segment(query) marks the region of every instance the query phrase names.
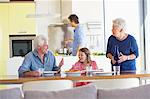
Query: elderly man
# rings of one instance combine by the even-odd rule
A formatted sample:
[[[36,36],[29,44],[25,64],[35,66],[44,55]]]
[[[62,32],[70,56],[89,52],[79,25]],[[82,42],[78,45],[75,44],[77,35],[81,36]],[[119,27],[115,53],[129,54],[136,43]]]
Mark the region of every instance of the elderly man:
[[[41,76],[41,74],[39,70],[42,69],[46,71],[55,71],[59,70],[62,65],[63,65],[63,59],[59,64],[59,66],[56,66],[56,61],[54,56],[51,51],[48,50],[48,42],[47,38],[43,35],[41,35],[37,36],[34,40],[34,49],[35,47],[34,51],[29,52],[25,57],[24,61],[23,62],[18,71],[19,72],[19,76],[22,77],[37,77]]]

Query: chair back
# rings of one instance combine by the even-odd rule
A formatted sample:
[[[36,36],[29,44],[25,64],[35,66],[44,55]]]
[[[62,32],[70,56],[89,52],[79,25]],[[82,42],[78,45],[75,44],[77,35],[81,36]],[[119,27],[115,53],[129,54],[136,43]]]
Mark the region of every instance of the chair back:
[[[27,91],[57,91],[67,89],[73,88],[73,82],[69,80],[43,80],[41,81],[35,81],[27,82],[23,83],[23,84],[22,88],[24,92]]]
[[[11,57],[13,58],[9,58],[7,62],[7,75],[14,75],[18,76],[18,70],[22,63],[24,59],[23,57]]]

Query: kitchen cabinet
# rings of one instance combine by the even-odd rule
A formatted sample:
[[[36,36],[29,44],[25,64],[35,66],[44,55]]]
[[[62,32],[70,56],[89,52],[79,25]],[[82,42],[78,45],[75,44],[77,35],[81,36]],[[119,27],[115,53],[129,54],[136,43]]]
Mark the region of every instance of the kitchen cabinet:
[[[8,25],[8,21],[9,9],[9,5],[6,3],[0,3],[0,73],[1,75],[6,73],[6,67],[5,69],[6,64],[5,61],[8,56],[8,51],[7,53],[8,49],[8,40],[9,42],[8,37],[8,30],[9,32]]]
[[[9,0],[12,1],[35,1],[33,0]]]
[[[0,2],[9,2],[9,0],[0,0]]]
[[[28,18],[26,17],[27,15],[35,13],[35,3],[29,2],[28,3],[26,2],[22,3],[18,2],[20,3],[10,3],[9,8],[9,30],[10,34],[34,34],[35,32],[36,25],[35,24],[35,18]]]
[[[1,3],[5,2],[18,1],[35,1],[33,0],[0,0],[0,2],[3,2]]]

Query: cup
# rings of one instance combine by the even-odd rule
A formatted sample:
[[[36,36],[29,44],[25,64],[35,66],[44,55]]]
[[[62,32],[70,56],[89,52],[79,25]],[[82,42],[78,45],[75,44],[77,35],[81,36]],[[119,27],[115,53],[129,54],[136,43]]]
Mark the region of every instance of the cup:
[[[38,73],[39,71],[40,76],[42,76],[44,72],[44,68],[38,68]]]
[[[92,71],[92,66],[86,66],[86,76],[92,76],[92,72],[91,69]]]
[[[114,75],[120,75],[120,66],[113,66]]]

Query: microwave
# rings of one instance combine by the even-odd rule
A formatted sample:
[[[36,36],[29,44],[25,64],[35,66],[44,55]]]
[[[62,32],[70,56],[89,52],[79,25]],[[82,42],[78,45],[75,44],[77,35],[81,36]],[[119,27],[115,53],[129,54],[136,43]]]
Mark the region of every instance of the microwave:
[[[28,53],[34,49],[34,45],[33,42],[34,44],[34,39],[36,35],[9,35],[9,43],[10,47],[9,45],[10,49],[9,51],[10,53],[10,57],[22,56],[23,57]]]

